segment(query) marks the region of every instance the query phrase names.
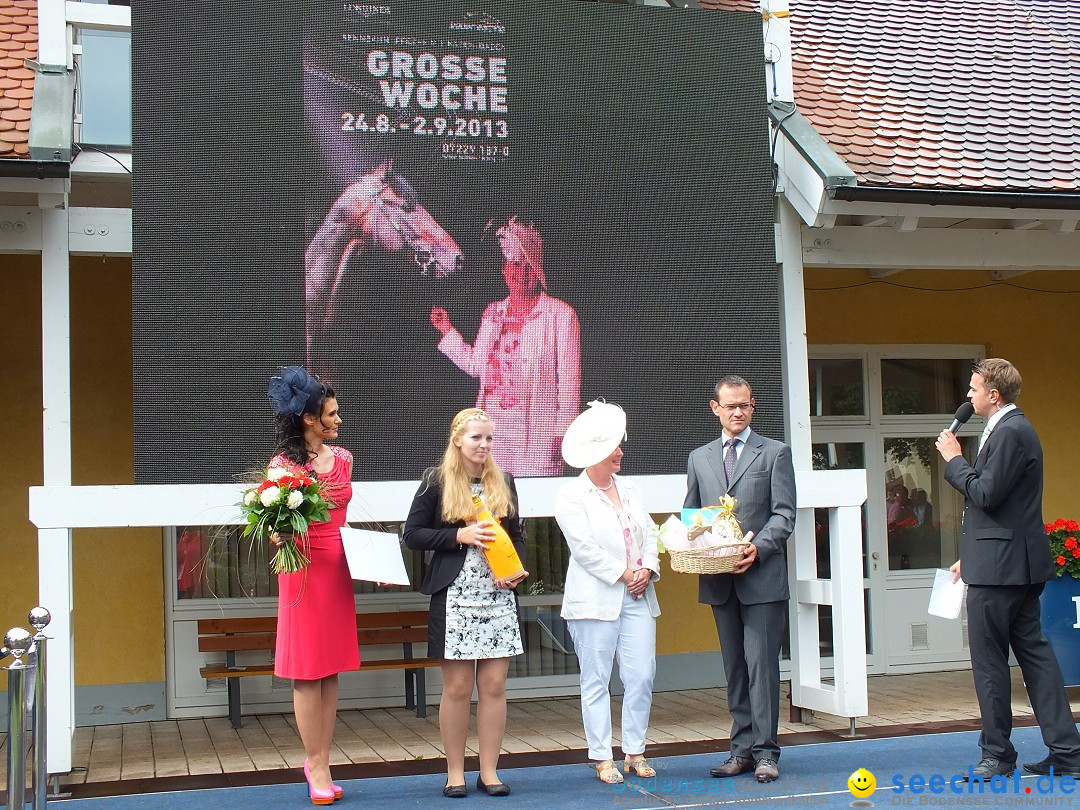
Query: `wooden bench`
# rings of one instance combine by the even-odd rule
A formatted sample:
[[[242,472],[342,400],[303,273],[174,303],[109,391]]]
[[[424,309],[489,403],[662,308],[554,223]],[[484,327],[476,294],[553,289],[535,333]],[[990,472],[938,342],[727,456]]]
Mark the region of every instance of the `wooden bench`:
[[[224,678],[227,682],[229,717],[234,728],[241,727],[240,677],[273,675],[273,664],[237,665],[236,652],[258,650],[275,650],[277,617],[266,617],[202,619],[198,621],[198,651],[203,652],[225,652],[225,664],[210,664],[199,669],[205,679]],[[404,670],[405,688],[405,707],[416,711],[417,716],[423,718],[427,715],[425,669],[441,664],[439,659],[424,657],[418,658],[413,655],[413,644],[427,642],[428,611],[405,611],[378,613],[357,613],[357,640],[360,646],[401,644],[403,653],[401,659],[363,660],[358,671]]]

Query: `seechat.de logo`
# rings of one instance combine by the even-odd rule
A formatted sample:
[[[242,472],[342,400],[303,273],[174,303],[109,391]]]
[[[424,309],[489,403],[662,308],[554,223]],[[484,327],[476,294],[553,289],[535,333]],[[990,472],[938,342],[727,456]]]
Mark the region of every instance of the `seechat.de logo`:
[[[852,806],[873,806],[872,802],[866,801],[875,792],[877,785],[874,774],[865,768],[861,768],[851,774],[847,783],[849,791],[859,801],[851,802]]]

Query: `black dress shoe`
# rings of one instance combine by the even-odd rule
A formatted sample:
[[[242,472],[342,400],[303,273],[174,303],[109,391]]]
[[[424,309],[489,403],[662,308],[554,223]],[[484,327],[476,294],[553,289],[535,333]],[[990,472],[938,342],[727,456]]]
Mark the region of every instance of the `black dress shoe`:
[[[773,759],[763,758],[757,761],[755,767],[755,777],[758,783],[768,783],[779,779],[779,774],[777,764]]]
[[[755,762],[750,758],[735,756],[730,756],[728,760],[721,765],[710,769],[710,775],[715,778],[733,777],[755,769]]]
[[[1039,762],[1023,763],[1024,770],[1030,773],[1040,775],[1049,775],[1060,776],[1067,775],[1080,780],[1080,766],[1062,763],[1055,759],[1052,755]]]
[[[995,776],[1012,776],[1015,769],[1015,763],[1006,762],[990,757],[985,757],[976,765],[969,769],[969,773],[963,775],[963,782],[971,781],[973,777],[981,777],[985,780],[988,780]]]
[[[457,799],[467,797],[468,791],[466,784],[456,785],[452,785],[446,784],[443,789],[443,793],[444,797]]]
[[[490,796],[500,797],[509,795],[511,791],[510,787],[504,783],[496,783],[488,785],[484,783],[481,776],[478,775],[476,785],[477,789],[485,792]]]

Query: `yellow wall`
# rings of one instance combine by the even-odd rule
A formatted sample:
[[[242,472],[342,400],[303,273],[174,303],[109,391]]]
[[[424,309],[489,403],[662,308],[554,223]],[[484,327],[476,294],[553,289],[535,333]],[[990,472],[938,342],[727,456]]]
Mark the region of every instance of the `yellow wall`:
[[[693,574],[675,573],[670,568],[667,555],[661,555],[661,579],[656,583],[657,596],[662,612],[657,625],[657,653],[661,655],[680,653],[709,651],[713,652],[719,649],[714,620],[709,606],[698,603],[698,576]]]
[[[75,530],[74,535],[74,624],[77,686],[164,681],[164,609],[161,532],[154,529]],[[72,261],[71,284],[72,440],[74,485],[133,483],[131,312],[131,260],[75,257]],[[14,570],[0,596],[0,625],[25,625],[26,610],[37,603],[37,534],[28,519],[27,487],[42,484],[40,256],[2,256],[8,305],[0,326],[5,352],[5,375],[11,386],[16,465],[0,481],[0,523],[4,528],[4,562]]]
[[[1058,517],[1080,518],[1075,452],[1080,440],[1080,421],[1076,417],[1075,387],[1080,380],[1080,343],[1074,310],[1080,302],[1080,276],[1070,272],[1038,272],[1016,277],[1008,283],[994,283],[987,271],[909,271],[893,275],[871,284],[864,270],[807,270],[806,285],[808,343],[813,344],[975,344],[984,346],[987,357],[1003,357],[1014,363],[1024,378],[1019,403],[1040,434],[1045,458],[1044,516],[1048,521]],[[845,289],[813,291],[824,287]]]

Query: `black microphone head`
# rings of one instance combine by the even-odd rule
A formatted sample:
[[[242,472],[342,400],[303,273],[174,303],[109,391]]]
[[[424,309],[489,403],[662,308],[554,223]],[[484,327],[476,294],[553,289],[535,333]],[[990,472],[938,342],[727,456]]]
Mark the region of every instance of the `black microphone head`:
[[[974,407],[970,401],[966,401],[959,406],[954,415],[954,420],[960,425],[965,424],[971,417],[974,413]]]

